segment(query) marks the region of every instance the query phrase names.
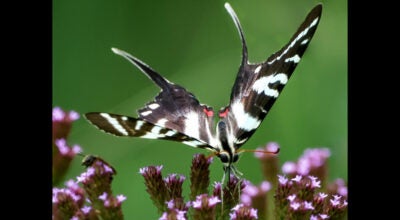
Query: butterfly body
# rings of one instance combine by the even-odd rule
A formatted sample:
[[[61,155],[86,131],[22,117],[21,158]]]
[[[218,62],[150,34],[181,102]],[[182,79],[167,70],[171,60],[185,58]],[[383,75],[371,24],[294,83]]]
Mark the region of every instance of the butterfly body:
[[[321,3],[314,7],[288,43],[281,49],[272,55],[264,62],[257,64],[251,64],[248,60],[248,54],[243,32],[237,16],[230,5],[226,2],[225,7],[232,18],[239,32],[242,44],[242,61],[234,84],[231,92],[229,105],[218,111],[218,122],[213,118],[217,116],[211,107],[200,103],[194,95],[181,86],[167,80],[142,61],[126,52],[112,47],[113,52],[124,57],[138,68],[161,89],[160,93],[151,101],[146,104],[143,108],[138,110],[138,118],[109,113],[93,112],[85,114],[86,118],[99,129],[111,134],[119,136],[135,137],[176,141],[190,146],[209,150],[219,157],[226,171],[238,175],[233,165],[239,159],[240,147],[249,140],[261,123],[280,94],[301,58],[316,30],[321,15],[322,7]]]

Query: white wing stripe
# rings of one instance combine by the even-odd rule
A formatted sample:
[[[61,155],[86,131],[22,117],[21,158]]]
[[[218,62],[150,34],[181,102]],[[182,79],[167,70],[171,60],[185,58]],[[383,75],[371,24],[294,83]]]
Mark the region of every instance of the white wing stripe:
[[[288,79],[287,75],[283,73],[278,73],[278,74],[266,76],[262,77],[255,81],[255,82],[251,88],[259,94],[263,93],[266,95],[277,98],[279,96],[279,92],[275,89],[273,89],[269,88],[269,84],[274,83],[279,81],[279,83],[284,85],[285,84],[287,83]]]
[[[105,113],[101,113],[100,115],[108,121],[116,130],[124,135],[128,135],[128,133],[120,124],[116,119],[111,117],[109,114]]]
[[[151,131],[151,133],[158,134],[159,134],[162,128],[163,127],[155,126],[154,126]]]
[[[255,129],[260,125],[261,121],[256,118],[253,117],[249,114],[245,112],[243,104],[238,101],[234,102],[231,107],[232,111],[235,117],[237,122],[237,126],[242,129],[248,131],[254,130]]]
[[[282,53],[280,56],[276,57],[277,58],[267,63],[270,64],[271,64],[277,60],[280,60],[282,56],[286,54],[290,48],[292,48],[297,41],[305,35],[307,34],[308,30],[312,27],[316,25],[319,19],[320,18],[315,18],[311,24],[301,32],[300,33],[291,43]],[[304,40],[302,43],[303,44]]]
[[[137,120],[136,123],[134,130],[139,131],[137,130],[141,130],[140,129],[144,123],[143,121]]]
[[[199,131],[200,127],[199,122],[199,116],[196,112],[190,111],[186,116],[184,134],[194,138],[199,139]]]
[[[285,59],[285,62],[291,62],[298,63],[300,61],[300,57],[296,54],[295,56]]]

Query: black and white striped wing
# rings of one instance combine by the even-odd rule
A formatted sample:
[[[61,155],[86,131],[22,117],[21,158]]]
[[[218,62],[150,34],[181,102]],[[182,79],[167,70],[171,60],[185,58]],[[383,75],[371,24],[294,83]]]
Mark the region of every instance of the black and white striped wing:
[[[243,50],[242,61],[239,71],[231,92],[230,105],[220,112],[220,116],[225,117],[229,120],[233,128],[232,134],[235,138],[236,147],[238,148],[248,140],[258,127],[267,114],[291,76],[313,36],[315,32],[319,22],[322,10],[322,5],[320,4],[314,7],[309,13],[303,22],[287,44],[281,49],[269,57],[265,62],[258,64],[250,64],[248,61],[247,49],[243,33],[239,22],[232,8],[227,3],[225,6],[233,19],[241,37]]]
[[[86,119],[91,122],[94,126],[103,131],[110,134],[118,136],[127,137],[135,137],[151,139],[158,139],[174,141],[180,142],[187,145],[206,149],[213,150],[213,148],[210,148],[207,143],[191,137],[180,132],[176,130],[167,128],[157,125],[148,122],[144,120],[117,114],[94,112],[89,113],[85,114]]]
[[[199,103],[195,96],[184,88],[167,80],[142,61],[124,51],[112,47],[113,52],[125,58],[137,67],[158,86],[161,88],[161,92],[156,96],[154,100],[146,104],[146,106],[138,111],[139,119],[105,113],[89,113],[86,115],[89,120],[99,128],[107,132],[122,136],[132,136],[157,139],[163,139],[179,141],[187,145],[214,150],[216,145],[212,128],[213,122],[213,113],[212,108]],[[171,132],[176,132],[178,136],[164,136],[160,131],[167,132],[168,129]],[[119,130],[115,127],[127,129],[122,134],[123,129]],[[136,126],[139,124],[143,124],[143,126]]]

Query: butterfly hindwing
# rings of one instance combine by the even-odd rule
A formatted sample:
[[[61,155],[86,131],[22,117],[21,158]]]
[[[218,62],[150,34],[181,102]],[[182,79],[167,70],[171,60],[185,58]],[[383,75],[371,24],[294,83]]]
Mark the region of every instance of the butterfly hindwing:
[[[180,142],[187,145],[195,147],[208,149],[213,150],[208,145],[208,144],[195,138],[186,135],[178,131],[153,124],[140,119],[135,118],[122,115],[107,113],[92,112],[85,114],[86,119],[99,129],[107,133],[118,136],[146,138],[149,139],[158,139],[175,141]]]
[[[261,123],[280,94],[301,58],[313,36],[317,27],[321,15],[322,7],[320,3],[310,11],[306,18],[292,37],[287,45],[269,57],[265,62],[258,64],[249,64],[247,57],[247,49],[243,34],[238,21],[234,21],[238,29],[242,40],[243,54],[242,62],[236,79],[232,89],[230,103],[227,109],[227,120],[231,121],[233,135],[235,139],[237,149],[248,140]],[[230,15],[236,19],[236,15]],[[232,11],[228,10],[229,13],[235,13]]]

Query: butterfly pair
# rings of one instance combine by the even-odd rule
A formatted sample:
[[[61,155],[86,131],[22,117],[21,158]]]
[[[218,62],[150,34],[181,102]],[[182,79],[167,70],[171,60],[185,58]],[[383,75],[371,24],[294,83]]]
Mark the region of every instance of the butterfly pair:
[[[169,140],[180,142],[187,145],[212,151],[220,159],[227,174],[233,173],[236,177],[240,175],[233,164],[238,161],[240,152],[239,148],[252,136],[275,102],[299,62],[314,34],[318,25],[323,6],[319,4],[312,9],[291,39],[284,47],[272,55],[264,62],[256,64],[249,63],[247,48],[241,25],[234,11],[228,2],[224,6],[232,18],[238,30],[242,44],[242,59],[236,79],[231,92],[229,105],[218,111],[219,121],[214,126],[214,112],[212,108],[199,102],[194,95],[181,86],[167,80],[142,61],[122,50],[112,48],[113,52],[125,58],[132,63],[161,88],[161,92],[157,95],[153,101],[147,103],[144,108],[138,110],[139,117],[135,118],[128,116],[109,113],[93,112],[85,114],[86,118],[99,129],[107,133],[119,136]]]

